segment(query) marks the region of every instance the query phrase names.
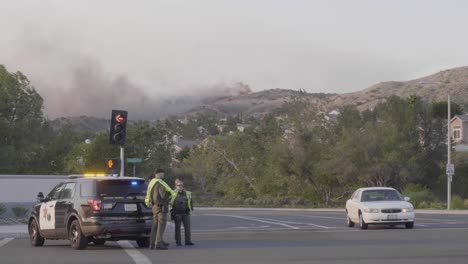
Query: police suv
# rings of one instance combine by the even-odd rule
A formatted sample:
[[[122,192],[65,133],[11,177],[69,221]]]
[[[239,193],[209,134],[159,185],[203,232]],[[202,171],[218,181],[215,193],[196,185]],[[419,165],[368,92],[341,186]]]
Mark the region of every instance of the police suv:
[[[42,246],[45,240],[68,239],[72,247],[76,249],[83,249],[91,242],[97,245],[102,245],[108,240],[114,241],[121,240],[136,240],[139,247],[147,247],[149,243],[149,234],[151,229],[152,213],[151,208],[146,207],[144,203],[147,185],[143,179],[134,177],[117,177],[101,175],[70,175],[68,179],[55,186],[45,198],[41,192],[38,195],[38,203],[33,208],[29,220],[28,228],[32,246]]]

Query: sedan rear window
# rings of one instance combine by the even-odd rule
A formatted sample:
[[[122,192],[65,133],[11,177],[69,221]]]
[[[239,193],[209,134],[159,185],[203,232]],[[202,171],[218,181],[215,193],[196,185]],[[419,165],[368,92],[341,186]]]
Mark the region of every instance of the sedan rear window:
[[[399,193],[395,190],[367,190],[362,192],[361,201],[362,202],[384,201],[402,201],[403,199]]]
[[[117,197],[124,197],[128,195],[143,195],[146,193],[147,185],[145,181],[141,180],[126,179],[124,180],[103,180],[97,182],[97,188],[98,196],[105,197],[110,197],[108,196]]]

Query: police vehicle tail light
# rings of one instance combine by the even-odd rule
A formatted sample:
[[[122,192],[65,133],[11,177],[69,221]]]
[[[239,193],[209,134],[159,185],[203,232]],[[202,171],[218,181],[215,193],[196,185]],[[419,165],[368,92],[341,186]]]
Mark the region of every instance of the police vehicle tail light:
[[[101,200],[88,200],[87,202],[93,210],[93,211],[97,211],[101,210],[101,206],[102,206]]]

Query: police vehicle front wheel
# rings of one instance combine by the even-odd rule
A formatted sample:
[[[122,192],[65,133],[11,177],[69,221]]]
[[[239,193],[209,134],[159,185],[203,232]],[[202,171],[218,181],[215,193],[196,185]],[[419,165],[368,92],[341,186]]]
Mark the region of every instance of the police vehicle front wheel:
[[[140,238],[136,239],[136,241],[137,245],[141,248],[145,248],[149,247],[149,238]]]
[[[69,238],[72,248],[77,249],[82,249],[86,248],[87,244],[87,239],[83,234],[81,231],[80,225],[78,221],[79,220],[75,220],[71,223],[69,231]]]
[[[34,218],[30,223],[29,228],[29,234],[32,247],[43,246],[45,240],[40,234],[37,222]]]

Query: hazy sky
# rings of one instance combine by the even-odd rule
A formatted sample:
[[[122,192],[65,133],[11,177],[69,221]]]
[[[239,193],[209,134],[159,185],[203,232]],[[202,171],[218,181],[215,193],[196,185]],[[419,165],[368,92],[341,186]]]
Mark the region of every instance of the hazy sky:
[[[335,92],[340,93],[360,90],[380,81],[412,79],[443,70],[468,64],[468,14],[468,1],[391,0],[293,1],[218,0],[154,1],[90,1],[38,1],[0,0],[0,64],[6,65],[9,71],[19,70],[25,73],[45,99],[46,111],[51,115],[72,115],[102,101],[105,94],[114,93],[127,97],[123,105],[146,103],[163,96],[174,95],[193,95],[221,84],[244,82],[254,90],[274,88],[304,89],[310,92]]]

